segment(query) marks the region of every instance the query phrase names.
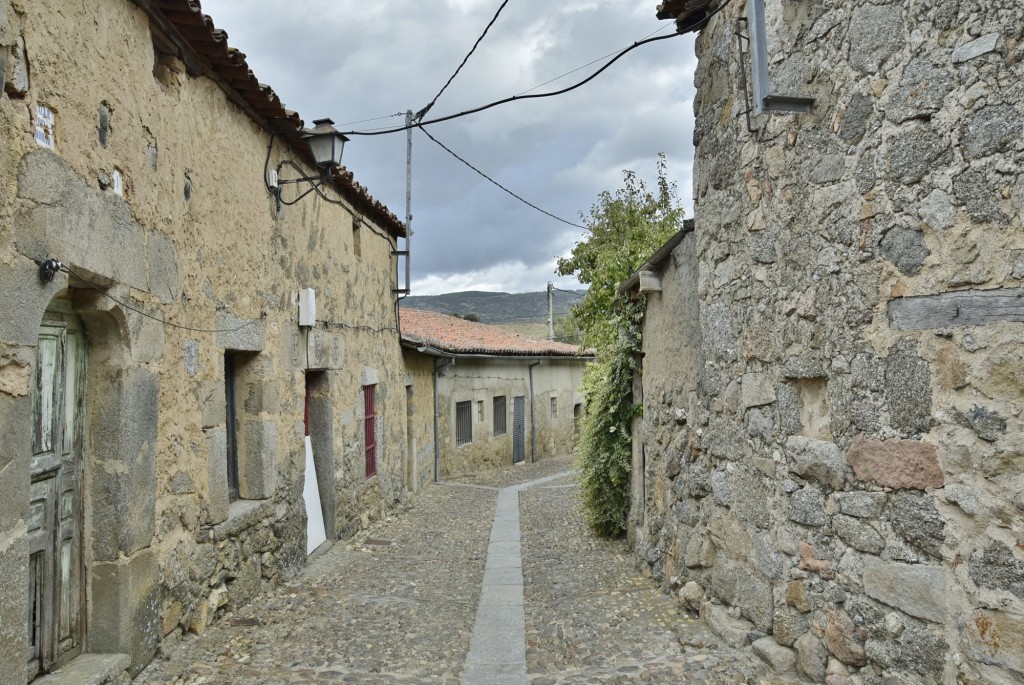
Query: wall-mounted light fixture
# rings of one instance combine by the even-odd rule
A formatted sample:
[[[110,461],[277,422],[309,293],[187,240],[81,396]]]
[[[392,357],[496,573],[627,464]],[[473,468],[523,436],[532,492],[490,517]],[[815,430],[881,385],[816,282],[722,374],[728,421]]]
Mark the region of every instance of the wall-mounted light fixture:
[[[340,165],[345,143],[349,139],[335,129],[331,118],[313,120],[314,127],[303,131],[303,138],[307,141],[317,166],[321,171],[320,176],[307,176],[299,166],[290,160],[283,160],[275,170],[267,173],[267,186],[276,198],[278,210],[284,204],[293,205],[312,192],[320,192],[320,186],[330,179],[332,170]],[[308,183],[311,187],[290,201],[282,199],[282,187],[287,184]],[[286,165],[300,174],[298,178],[283,179],[280,174]]]

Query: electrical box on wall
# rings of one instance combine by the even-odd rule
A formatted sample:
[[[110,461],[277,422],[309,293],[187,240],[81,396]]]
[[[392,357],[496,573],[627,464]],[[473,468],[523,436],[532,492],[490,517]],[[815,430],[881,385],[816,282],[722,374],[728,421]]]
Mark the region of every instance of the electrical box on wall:
[[[299,326],[304,327],[314,327],[316,322],[316,311],[315,290],[311,288],[308,288],[299,290]]]

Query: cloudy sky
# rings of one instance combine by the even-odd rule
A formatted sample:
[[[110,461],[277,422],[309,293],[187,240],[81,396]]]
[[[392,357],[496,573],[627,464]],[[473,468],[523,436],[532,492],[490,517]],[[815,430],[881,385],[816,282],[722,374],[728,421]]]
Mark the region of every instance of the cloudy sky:
[[[554,215],[578,224],[602,191],[620,188],[625,168],[652,182],[657,154],[664,151],[688,214],[691,206],[693,35],[643,45],[625,56],[590,83],[562,96],[511,103],[428,128],[433,136],[507,188]],[[376,119],[425,107],[448,80],[502,2],[497,0],[202,0],[202,7],[229,36],[229,44],[245,53],[258,79],[271,85],[289,108],[297,110],[306,122],[330,116],[342,130],[402,125],[403,117]],[[577,287],[576,281],[554,276],[555,257],[567,255],[582,233],[515,200],[448,155],[419,131],[413,139],[413,292],[422,295],[465,290],[542,291],[550,279],[563,288]],[[601,61],[539,88],[535,87],[655,33],[671,35],[675,25],[655,19],[656,0],[510,0],[462,71],[437,101],[427,118],[452,114],[513,95],[544,92],[570,86],[601,66]],[[399,216],[405,218],[405,132],[372,137],[354,136],[345,149],[345,163],[368,190]]]

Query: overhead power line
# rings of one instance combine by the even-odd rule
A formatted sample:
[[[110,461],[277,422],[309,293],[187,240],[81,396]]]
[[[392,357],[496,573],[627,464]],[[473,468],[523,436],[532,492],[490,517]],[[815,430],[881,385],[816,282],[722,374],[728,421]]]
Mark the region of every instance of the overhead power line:
[[[405,116],[405,112],[398,112],[398,113],[387,115],[377,117],[354,121],[344,123],[339,126],[348,126],[357,124],[370,122],[393,118]]]
[[[469,51],[452,75],[430,102],[415,115],[415,119],[421,119],[433,106],[441,95],[453,81],[475,51],[508,2],[508,0],[504,0],[498,8],[491,20],[486,26]]]
[[[544,86],[552,83],[588,67],[612,56],[616,54],[617,50],[606,54],[576,68],[552,78],[518,94],[520,96],[524,95]],[[666,24],[653,31],[640,40],[645,40],[663,31],[671,26],[671,24]]]
[[[456,159],[491,183],[526,205],[556,220],[571,226],[586,230],[586,227],[570,222],[547,211],[530,202],[495,180],[453,151],[432,135],[421,125],[420,130],[431,140]]]
[[[585,79],[565,88],[552,92],[509,97],[454,114],[423,121],[418,121],[404,126],[372,131],[343,131],[343,135],[356,136],[373,136],[401,132],[414,127],[435,124],[463,117],[514,101],[552,97],[564,94],[576,89],[590,82],[624,56],[633,50],[648,43],[675,38],[684,34],[674,33],[669,35],[650,38],[639,41],[620,51],[604,65]]]

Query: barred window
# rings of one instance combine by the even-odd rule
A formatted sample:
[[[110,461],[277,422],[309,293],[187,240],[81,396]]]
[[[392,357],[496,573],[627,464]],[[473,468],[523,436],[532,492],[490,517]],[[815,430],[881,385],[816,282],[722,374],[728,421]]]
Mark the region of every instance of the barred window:
[[[551,418],[557,418],[558,414],[557,407],[557,397],[553,396],[550,399],[550,406]]]
[[[376,429],[375,385],[363,386],[364,396],[364,430],[365,452],[365,477],[368,479],[375,475],[377,470]]]
[[[507,421],[506,396],[495,396],[493,399],[493,436],[499,436],[507,434]]]
[[[472,434],[472,401],[456,402],[456,445],[463,445],[471,443],[473,439]]]

